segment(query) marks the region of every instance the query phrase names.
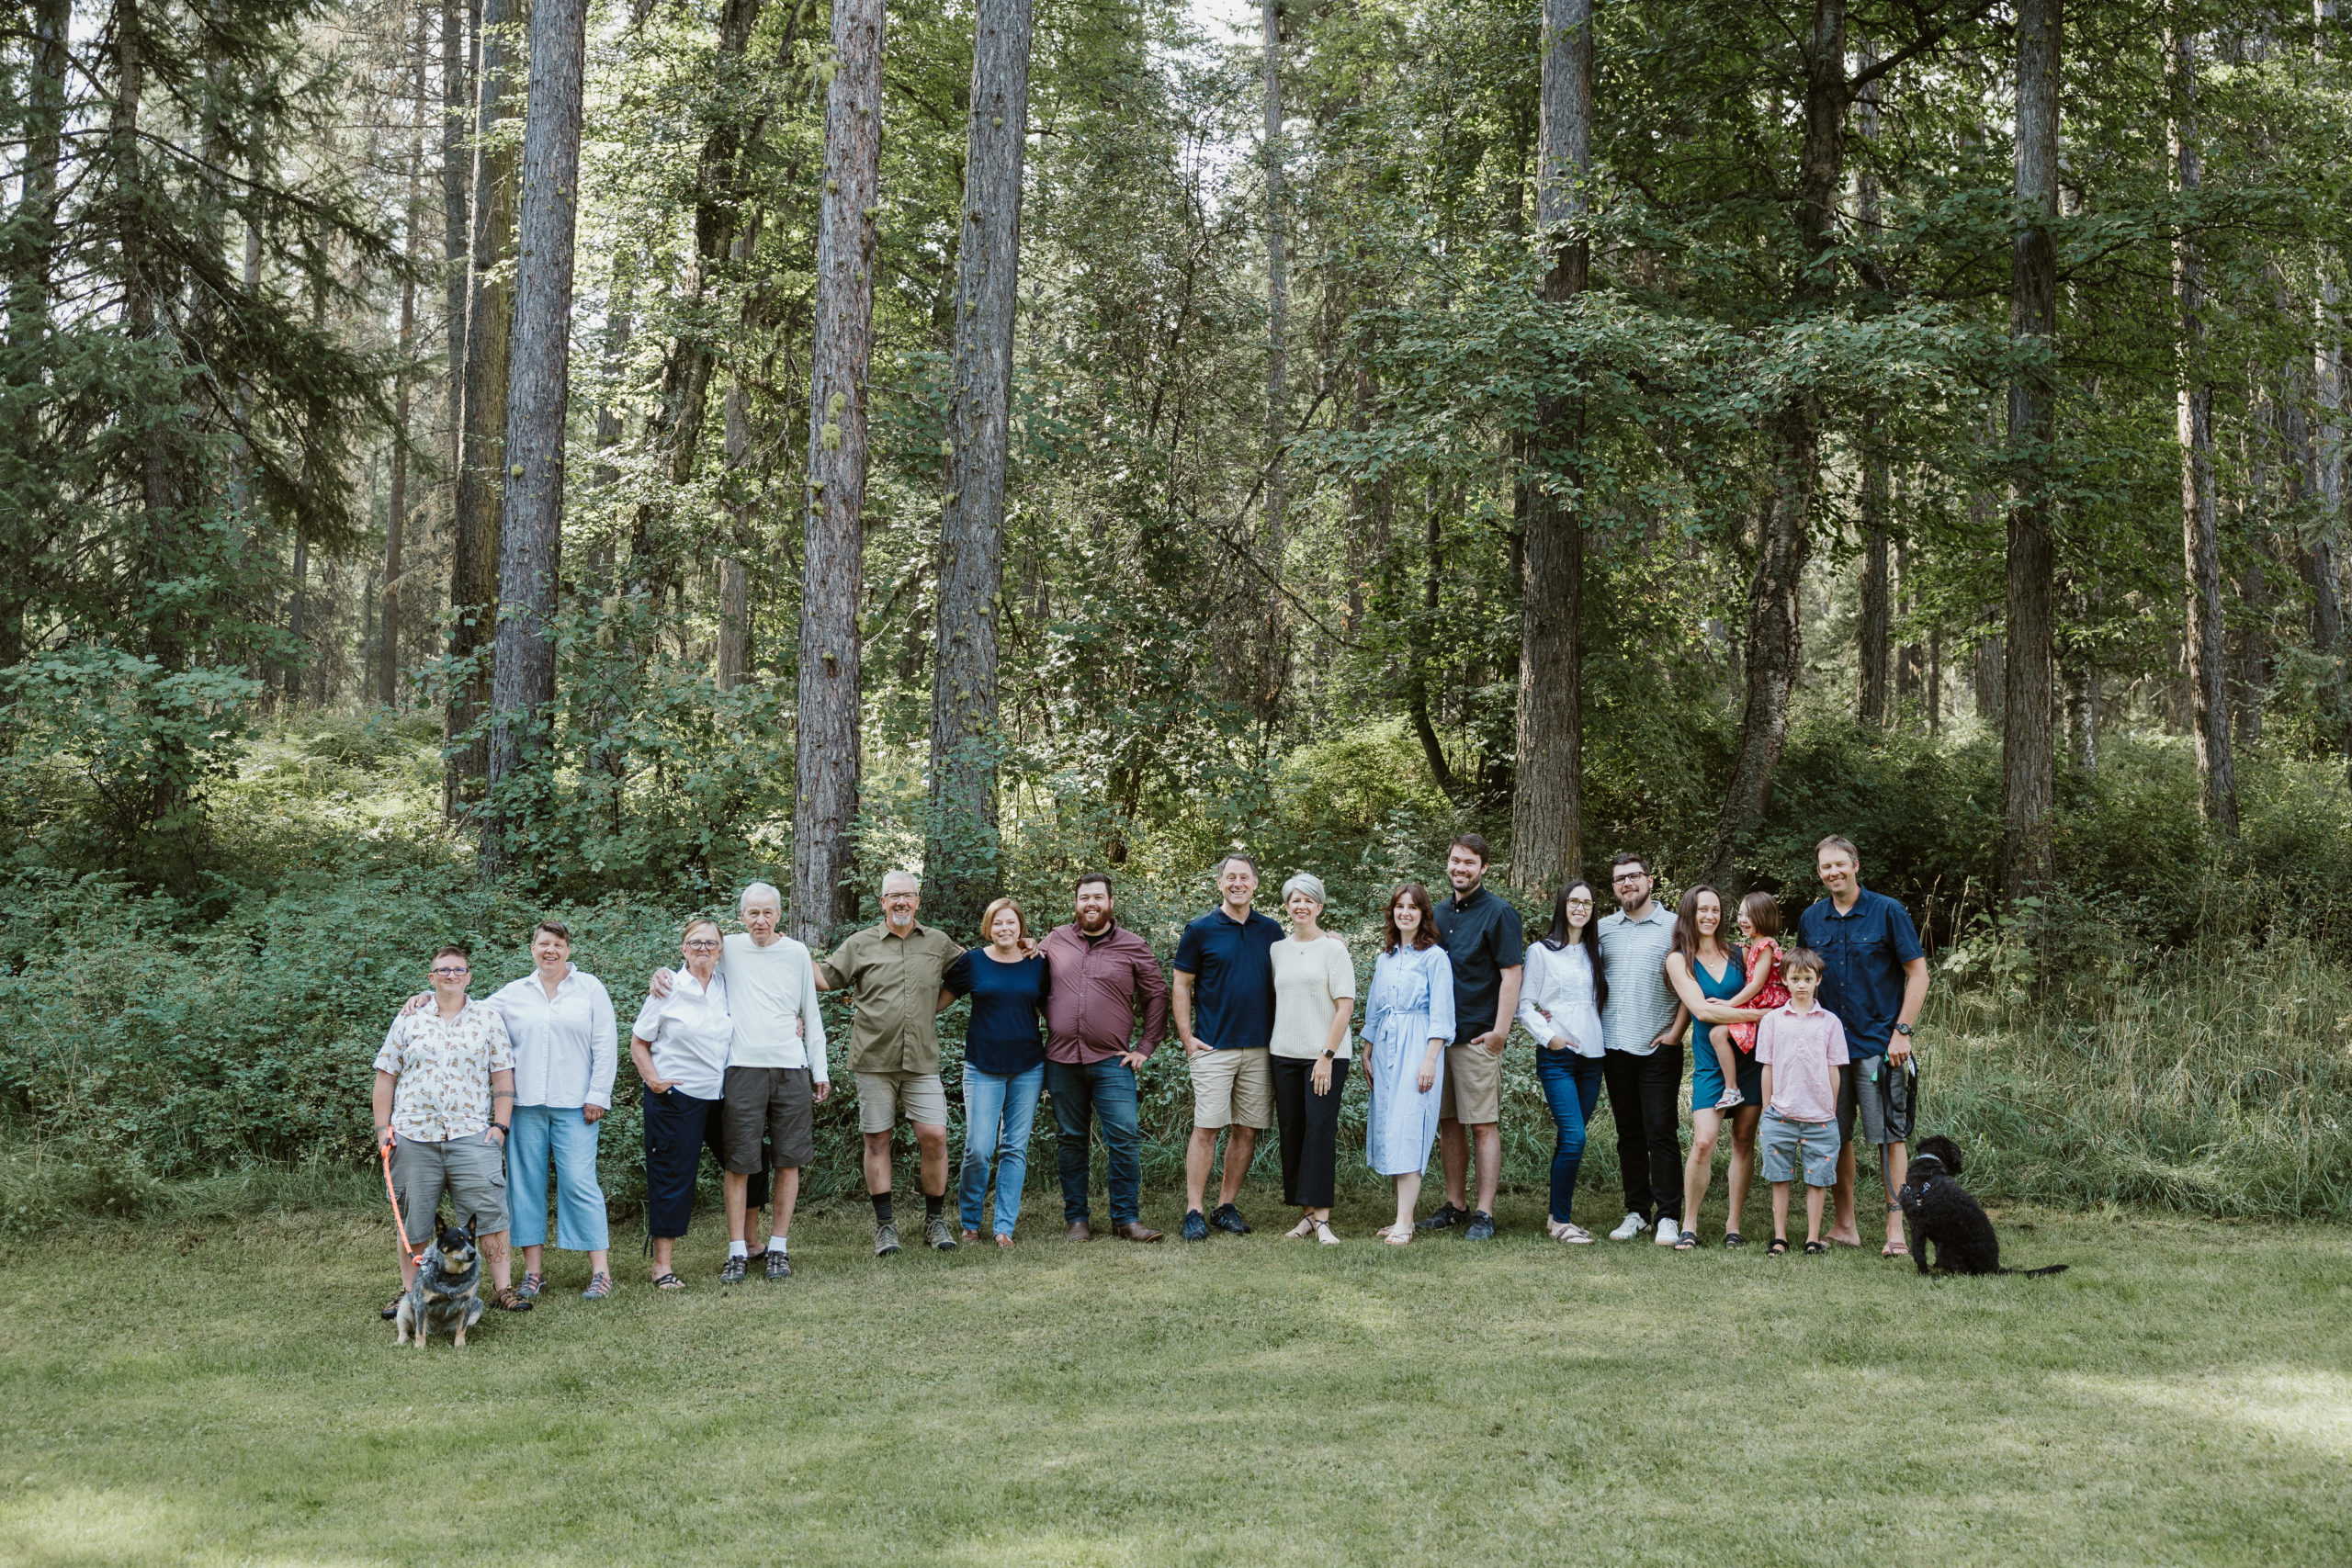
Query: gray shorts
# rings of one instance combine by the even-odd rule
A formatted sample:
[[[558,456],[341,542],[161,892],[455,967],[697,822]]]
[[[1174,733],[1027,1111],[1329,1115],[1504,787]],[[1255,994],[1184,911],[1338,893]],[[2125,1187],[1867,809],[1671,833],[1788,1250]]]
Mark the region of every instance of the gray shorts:
[[[775,1168],[798,1168],[814,1161],[812,1073],[808,1068],[729,1066],[725,1071],[722,1092],[721,1134],[725,1168],[731,1173],[745,1176],[763,1168],[762,1136],[767,1137]]]
[[[1850,1063],[1841,1077],[1838,1111],[1841,1143],[1853,1143],[1858,1119],[1863,1142],[1875,1145],[1908,1143],[1912,1130],[1911,1075],[1889,1072],[1889,1060],[1883,1055],[1859,1058]]]
[[[1760,1120],[1758,1142],[1765,1179],[1775,1184],[1794,1181],[1801,1162],[1804,1184],[1817,1189],[1834,1186],[1838,1156],[1841,1143],[1840,1132],[1832,1122],[1808,1122],[1788,1118],[1768,1106]]]
[[[508,1229],[504,1151],[485,1132],[444,1142],[418,1142],[397,1136],[391,1156],[391,1179],[400,1196],[402,1221],[411,1245],[421,1248],[433,1241],[435,1212],[446,1191],[452,1207],[451,1223],[462,1227],[471,1218],[479,1236],[503,1233]]]

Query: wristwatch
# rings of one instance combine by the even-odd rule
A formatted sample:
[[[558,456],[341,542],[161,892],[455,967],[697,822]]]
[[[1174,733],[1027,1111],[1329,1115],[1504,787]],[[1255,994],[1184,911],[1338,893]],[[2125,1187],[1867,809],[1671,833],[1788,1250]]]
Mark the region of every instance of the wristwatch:
[[[1895,1032],[1902,1034],[1907,1038],[1913,1033],[1912,1025],[1897,1022],[1893,1026]]]
[[[1335,1059],[1335,1052],[1327,1046],[1320,1053],[1322,1059],[1328,1061]]]

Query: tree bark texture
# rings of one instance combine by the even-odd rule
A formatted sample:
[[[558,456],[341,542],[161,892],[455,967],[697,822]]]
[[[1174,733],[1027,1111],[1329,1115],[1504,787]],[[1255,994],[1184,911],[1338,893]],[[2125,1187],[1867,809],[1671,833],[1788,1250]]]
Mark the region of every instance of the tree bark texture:
[[[2016,200],[2021,221],[2012,240],[2011,345],[2017,358],[2008,390],[2008,440],[2012,475],[2007,538],[2003,723],[2004,820],[2002,882],[2004,898],[2013,902],[2044,886],[2052,874],[2055,765],[2054,714],[2055,508],[2052,496],[2057,268],[2051,223],[2057,212],[2062,0],[2016,0]]]
[[[931,769],[926,890],[953,931],[974,931],[983,906],[1000,886],[998,799],[1001,734],[998,705],[999,637],[1012,366],[1032,27],[1030,0],[979,0],[977,12],[957,280],[955,349],[946,417],[948,491],[943,515],[930,728]]]
[[[1787,735],[1789,700],[1802,659],[1801,579],[1809,556],[1824,408],[1816,393],[1793,392],[1767,422],[1774,470],[1774,491],[1759,520],[1757,561],[1751,582],[1744,663],[1744,705],[1731,778],[1723,801],[1707,870],[1709,879],[1727,890],[1736,886],[1736,855],[1768,809],[1772,777]],[[1843,127],[1851,91],[1845,66],[1846,8],[1842,0],[1815,0],[1803,45],[1806,78],[1796,197],[1792,212],[1798,251],[1786,261],[1790,310],[1800,317],[1829,306],[1835,286],[1826,256],[1837,241],[1837,201],[1843,177]]]
[[[445,724],[449,750],[445,773],[445,811],[452,817],[476,804],[488,772],[488,741],[481,727],[491,697],[491,674],[483,656],[492,643],[497,617],[501,552],[499,536],[513,321],[511,263],[515,243],[515,152],[494,138],[497,127],[512,111],[510,24],[527,22],[528,0],[485,0],[481,14],[481,35],[473,171],[461,458],[457,473],[451,600],[454,616],[449,652],[467,671],[451,693]]]
[[[741,472],[749,463],[752,446],[748,393],[740,373],[730,378],[724,402],[723,447],[729,481],[730,534],[727,552],[719,560],[720,604],[717,654],[717,682],[721,691],[733,691],[749,677],[751,638],[749,574],[745,555],[751,547],[750,522],[754,506],[745,490],[749,478]]]
[[[1256,705],[1262,730],[1271,734],[1287,674],[1285,616],[1282,585],[1286,525],[1283,454],[1287,434],[1287,285],[1282,84],[1282,0],[1261,0],[1263,147],[1266,207],[1266,258],[1268,287],[1267,428],[1268,453],[1258,554],[1268,577],[1259,638]]]
[[[397,706],[399,697],[399,591],[408,502],[407,491],[411,381],[407,367],[413,352],[415,323],[415,269],[424,259],[418,238],[421,212],[424,125],[427,113],[425,80],[427,38],[421,23],[413,74],[415,122],[411,140],[407,200],[404,211],[404,250],[412,270],[402,279],[395,395],[395,418],[391,442],[383,581],[379,608],[378,696],[385,706]]]
[[[2343,607],[2339,581],[2345,499],[2344,355],[2337,286],[2333,273],[2324,273],[2315,314],[2316,330],[2311,382],[2319,426],[2312,431],[2305,414],[2304,492],[2315,517],[2301,563],[2313,595],[2312,647],[2328,655],[2334,666],[2328,683],[2333,710],[2324,721],[2323,739],[2352,759],[2352,703],[2348,703],[2344,669]]]
[[[442,0],[440,17],[440,65],[444,104],[440,143],[447,364],[447,451],[449,473],[454,477],[461,468],[467,318],[469,286],[470,224],[469,200],[471,163],[467,147],[473,104],[466,43],[467,8],[457,0]]]
[[[2199,767],[2201,813],[2222,834],[2235,837],[2238,815],[2226,683],[2225,635],[2212,445],[2212,390],[2206,364],[2202,259],[2194,238],[2184,233],[2174,242],[2174,274],[2181,323],[2182,378],[2177,404],[2177,435],[2182,453],[2183,544],[2186,587],[2184,635],[2189,687],[2189,717]],[[2196,122],[2197,67],[2193,37],[2183,30],[2168,40],[2173,73],[2172,147],[2177,187],[2185,194],[2198,189],[2202,178]]]
[[[1865,724],[1883,726],[1890,721],[1892,672],[1890,553],[1887,527],[1889,481],[1885,454],[1878,437],[1876,411],[1865,411],[1861,421],[1860,447],[1861,479],[1858,511],[1864,548],[1864,563],[1858,625],[1858,717]],[[1874,170],[1865,163],[1856,175],[1856,220],[1860,237],[1867,242],[1875,237],[1882,224],[1880,189]],[[1855,103],[1856,130],[1865,143],[1875,143],[1879,134],[1879,96],[1875,82],[1860,91]],[[1876,63],[1877,54],[1872,41],[1865,38],[1857,42],[1858,62],[1866,69]]]
[[[1580,500],[1563,493],[1576,485],[1583,410],[1581,400],[1549,392],[1538,398],[1532,471],[1521,479],[1526,503],[1510,883],[1531,897],[1552,891],[1582,873],[1581,800],[1581,609],[1584,554]],[[1591,0],[1544,0],[1538,143],[1537,220],[1552,260],[1542,288],[1547,305],[1565,308],[1589,283],[1589,244],[1578,228],[1589,210],[1591,171],[1593,44]]]
[[[815,944],[856,916],[857,892],[849,884],[860,778],[862,513],[867,465],[867,383],[873,340],[875,235],[881,129],[884,0],[835,0],[831,14],[832,76],[827,91],[824,175],[816,262],[807,512],[797,684],[797,777],[791,921],[795,937]]]
[[[24,147],[18,201],[8,224],[6,336],[20,367],[31,367],[36,348],[50,335],[58,244],[58,182],[62,153],[70,6],[67,0],[39,0],[31,8],[25,53],[23,126]],[[48,541],[39,536],[28,515],[0,520],[0,671],[15,666],[24,657],[26,612],[39,559]],[[21,420],[6,436],[17,451],[28,455],[40,449],[39,420],[28,400]]]
[[[555,696],[555,653],[550,626],[558,594],[565,473],[565,438],[584,60],[586,0],[535,0],[529,36],[529,85],[519,183],[517,261],[504,451],[506,471],[500,525],[500,614],[495,631],[488,784],[490,793],[479,857],[481,876],[492,877],[503,871],[514,829],[529,814],[517,790],[546,765],[548,710]]]

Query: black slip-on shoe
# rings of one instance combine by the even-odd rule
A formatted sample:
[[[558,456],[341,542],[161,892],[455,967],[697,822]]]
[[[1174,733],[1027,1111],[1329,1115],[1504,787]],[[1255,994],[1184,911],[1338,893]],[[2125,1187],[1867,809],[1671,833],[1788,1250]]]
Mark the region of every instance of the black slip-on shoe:
[[[1218,1206],[1209,1217],[1209,1223],[1216,1227],[1236,1235],[1250,1235],[1251,1228],[1244,1219],[1235,1204],[1226,1203]]]
[[[1448,1201],[1442,1202],[1436,1212],[1417,1223],[1416,1229],[1426,1231],[1442,1230],[1465,1222],[1469,1217],[1469,1212]]]
[[[1189,1242],[1206,1241],[1209,1237],[1209,1229],[1204,1218],[1197,1209],[1186,1212],[1182,1227],[1182,1239]]]

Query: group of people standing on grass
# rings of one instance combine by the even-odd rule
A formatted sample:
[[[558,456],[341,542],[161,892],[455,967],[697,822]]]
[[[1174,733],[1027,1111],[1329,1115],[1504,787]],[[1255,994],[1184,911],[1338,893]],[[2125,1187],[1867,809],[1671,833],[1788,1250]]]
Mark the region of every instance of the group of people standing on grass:
[[[780,931],[781,896],[764,882],[744,889],[737,933],[698,918],[681,932],[681,966],[658,970],[630,1030],[629,1050],[643,1085],[648,1231],[655,1286],[680,1290],[672,1249],[687,1230],[702,1149],[720,1163],[730,1245],[720,1280],[789,1278],[788,1235],[802,1167],[814,1157],[813,1113],[831,1087],[820,991],[848,989],[853,1002],[850,1050],[877,1257],[899,1252],[891,1137],[902,1119],[914,1130],[926,1247],[1013,1246],[1036,1104],[1051,1090],[1067,1236],[1093,1238],[1088,1177],[1095,1131],[1106,1145],[1110,1235],[1142,1244],[1164,1238],[1141,1218],[1137,1074],[1174,1028],[1194,1099],[1182,1236],[1250,1233],[1238,1201],[1261,1134],[1276,1131],[1290,1236],[1331,1245],[1341,1100],[1357,1060],[1367,1081],[1365,1159],[1396,1187],[1396,1214],[1378,1239],[1402,1247],[1426,1230],[1490,1239],[1500,1161],[1501,1062],[1514,1024],[1526,1030],[1555,1128],[1547,1233],[1566,1245],[1593,1240],[1570,1213],[1589,1127],[1605,1091],[1616,1129],[1625,1214],[1610,1235],[1690,1249],[1724,1129],[1732,1134],[1726,1246],[1737,1247],[1759,1149],[1773,1194],[1773,1252],[1784,1251],[1791,1187],[1807,1188],[1809,1252],[1859,1244],[1854,1133],[1880,1148],[1888,1257],[1905,1254],[1894,1193],[1905,1177],[1913,1026],[1927,994],[1928,966],[1911,919],[1897,902],[1862,887],[1856,847],[1832,836],[1816,852],[1823,889],[1784,948],[1777,900],[1751,893],[1730,923],[1715,889],[1695,886],[1668,911],[1643,856],[1620,853],[1611,864],[1611,910],[1582,879],[1556,890],[1549,929],[1530,943],[1516,908],[1485,885],[1489,846],[1464,833],[1449,845],[1443,901],[1417,881],[1393,890],[1357,1029],[1356,966],[1343,940],[1323,929],[1325,886],[1305,872],[1282,885],[1285,925],[1256,908],[1260,868],[1238,851],[1216,866],[1219,904],[1185,926],[1168,976],[1144,938],[1119,923],[1110,877],[1091,872],[1075,884],[1071,919],[1037,940],[1014,899],[989,904],[974,950],[920,920],[921,883],[902,870],[883,878],[880,923],[850,935],[822,961]],[[376,1057],[375,1122],[409,1235],[420,1235],[445,1192],[477,1225],[499,1307],[527,1311],[543,1289],[548,1180],[556,1180],[558,1246],[591,1253],[590,1300],[613,1291],[595,1138],[616,1074],[617,1022],[605,987],[569,962],[569,931],[549,919],[533,932],[534,972],[476,1003],[464,949],[435,953],[431,993],[410,999]],[[966,996],[965,1144],[953,1195],[936,1015]],[[1432,1151],[1445,1192],[1434,1213],[1416,1214]],[[1691,1060],[1689,1155],[1679,1132],[1686,1050]],[[526,1272],[511,1281],[507,1190]]]

